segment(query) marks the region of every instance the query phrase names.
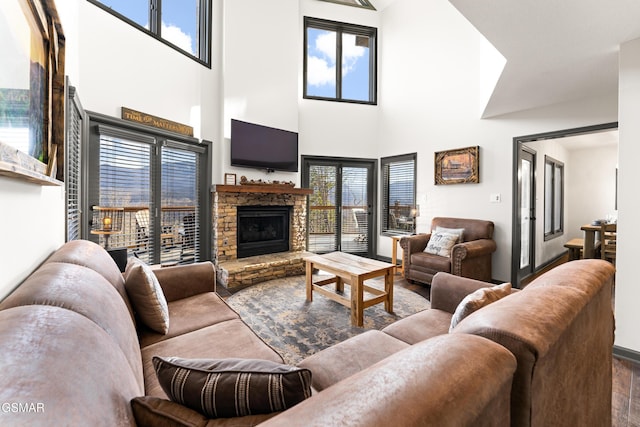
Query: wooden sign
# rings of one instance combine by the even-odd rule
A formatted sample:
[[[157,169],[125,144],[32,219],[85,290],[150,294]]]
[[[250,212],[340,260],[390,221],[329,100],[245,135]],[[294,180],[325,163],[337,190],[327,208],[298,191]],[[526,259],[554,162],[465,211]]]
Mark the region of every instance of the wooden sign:
[[[193,128],[189,126],[151,115],[133,110],[122,106],[121,111],[121,119],[127,120],[154,127],[193,137]]]

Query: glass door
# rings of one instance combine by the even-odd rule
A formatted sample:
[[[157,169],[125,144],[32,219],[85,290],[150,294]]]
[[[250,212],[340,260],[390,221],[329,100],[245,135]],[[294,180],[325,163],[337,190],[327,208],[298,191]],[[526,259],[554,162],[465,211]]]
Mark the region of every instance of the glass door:
[[[535,153],[523,147],[520,153],[519,178],[520,178],[519,222],[520,227],[520,252],[518,274],[518,280],[523,279],[534,272],[535,262],[535,199]]]
[[[376,161],[341,159],[313,158],[304,158],[303,186],[313,189],[313,193],[309,196],[308,221],[308,250],[315,253],[325,253],[333,251],[340,251],[367,256],[373,255],[372,241],[373,231],[372,221],[373,191],[373,173]]]

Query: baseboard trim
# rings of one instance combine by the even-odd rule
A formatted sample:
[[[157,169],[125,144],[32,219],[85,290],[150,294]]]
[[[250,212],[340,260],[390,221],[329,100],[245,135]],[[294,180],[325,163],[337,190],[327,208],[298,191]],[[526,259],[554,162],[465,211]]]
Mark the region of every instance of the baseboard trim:
[[[631,361],[635,363],[640,363],[640,352],[639,352],[622,347],[617,346],[613,345],[613,355],[619,358],[624,359]]]

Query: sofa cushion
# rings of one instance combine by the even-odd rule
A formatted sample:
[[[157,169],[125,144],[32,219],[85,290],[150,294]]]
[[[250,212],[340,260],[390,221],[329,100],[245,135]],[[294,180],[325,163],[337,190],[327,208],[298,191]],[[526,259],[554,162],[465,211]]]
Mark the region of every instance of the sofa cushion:
[[[125,272],[125,287],[136,313],[142,322],[150,328],[165,335],[169,329],[169,316],[168,305],[158,281],[150,267],[142,261],[136,258],[129,258]]]
[[[441,232],[453,234],[457,235],[458,237],[457,243],[463,243],[464,241],[464,228],[449,228],[440,226],[436,226],[435,230],[431,231],[434,232]]]
[[[123,352],[113,339],[98,325],[84,316],[66,308],[41,305],[30,305],[10,308],[0,312],[0,364],[3,368],[0,392],[0,402],[35,405],[35,411],[0,411],[0,426],[49,426],[56,425],[79,426],[136,426],[129,402],[134,397],[143,394],[143,387],[138,382]]]
[[[251,415],[243,417],[235,417],[231,419],[209,419],[200,413],[184,406],[169,400],[146,396],[141,396],[133,399],[131,402],[132,409],[136,420],[136,424],[140,427],[211,427],[215,426],[244,427],[253,427],[262,422],[280,413],[279,412],[267,414]]]
[[[169,329],[165,335],[143,326],[139,328],[140,342],[140,347],[144,348],[149,345],[209,326],[218,323],[228,320],[240,318],[238,314],[226,304],[218,294],[214,292],[208,292],[196,295],[175,301],[168,302],[169,316],[170,320]]]
[[[321,351],[308,357],[299,363],[298,366],[309,369],[312,373],[312,384],[315,390],[320,391],[354,374],[407,347],[406,343],[396,339],[378,330],[370,330]]]
[[[432,233],[430,238],[424,251],[427,253],[444,257],[449,257],[451,252],[451,248],[455,245],[459,237],[457,234],[454,234],[440,231]]]
[[[504,283],[491,287],[481,288],[466,296],[460,303],[456,309],[451,319],[449,330],[450,332],[466,317],[472,313],[506,296],[510,295],[511,291],[511,283]]]
[[[66,243],[51,255],[44,263],[57,262],[80,265],[92,269],[105,278],[114,286],[125,302],[133,320],[134,317],[133,310],[125,289],[123,276],[113,259],[105,249],[93,242],[86,240],[74,240]]]
[[[311,396],[311,372],[307,369],[286,365],[265,360],[232,358],[228,359],[187,359],[172,357],[168,358],[154,357],[153,362],[160,385],[173,401],[182,404],[211,418],[237,417],[285,410]]]
[[[75,312],[85,317],[103,329],[119,346],[128,360],[138,382],[143,387],[143,374],[140,348],[134,324],[129,311],[116,289],[101,275],[92,269],[79,265],[60,262],[47,262],[26,279],[22,284],[0,304],[1,311],[10,307],[40,305],[63,307],[68,310]]]
[[[386,327],[381,331],[395,338],[410,344],[414,344],[436,336],[448,333],[451,322],[452,314],[444,310],[432,309],[426,309],[397,321]]]
[[[145,391],[146,395],[166,398],[167,396],[159,385],[152,362],[153,356],[168,357],[177,357],[197,359],[218,359],[235,357],[240,358],[255,358],[269,360],[280,363],[284,362],[281,356],[265,343],[240,319],[233,319],[209,326],[150,345],[141,350],[144,373]]]

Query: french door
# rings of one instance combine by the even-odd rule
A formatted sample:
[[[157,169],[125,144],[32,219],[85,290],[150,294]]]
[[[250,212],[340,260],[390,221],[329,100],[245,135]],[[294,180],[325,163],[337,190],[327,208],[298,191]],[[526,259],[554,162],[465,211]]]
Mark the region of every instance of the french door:
[[[333,251],[341,251],[370,257],[375,253],[374,234],[373,206],[375,206],[374,191],[376,160],[303,156],[302,183],[304,187],[313,189],[313,193],[309,196],[307,234],[308,250],[315,253],[325,253]]]
[[[95,207],[117,208],[123,210],[123,221],[117,233],[110,233],[107,241],[103,232],[95,233],[96,223],[89,223],[89,238],[113,249],[126,247],[128,256],[136,256],[149,263],[190,263],[210,258],[209,239],[204,237],[210,234],[209,187],[208,145],[185,139],[181,141],[172,135],[155,134],[141,128],[133,128],[115,119],[92,116],[89,128],[88,212],[95,211]]]

